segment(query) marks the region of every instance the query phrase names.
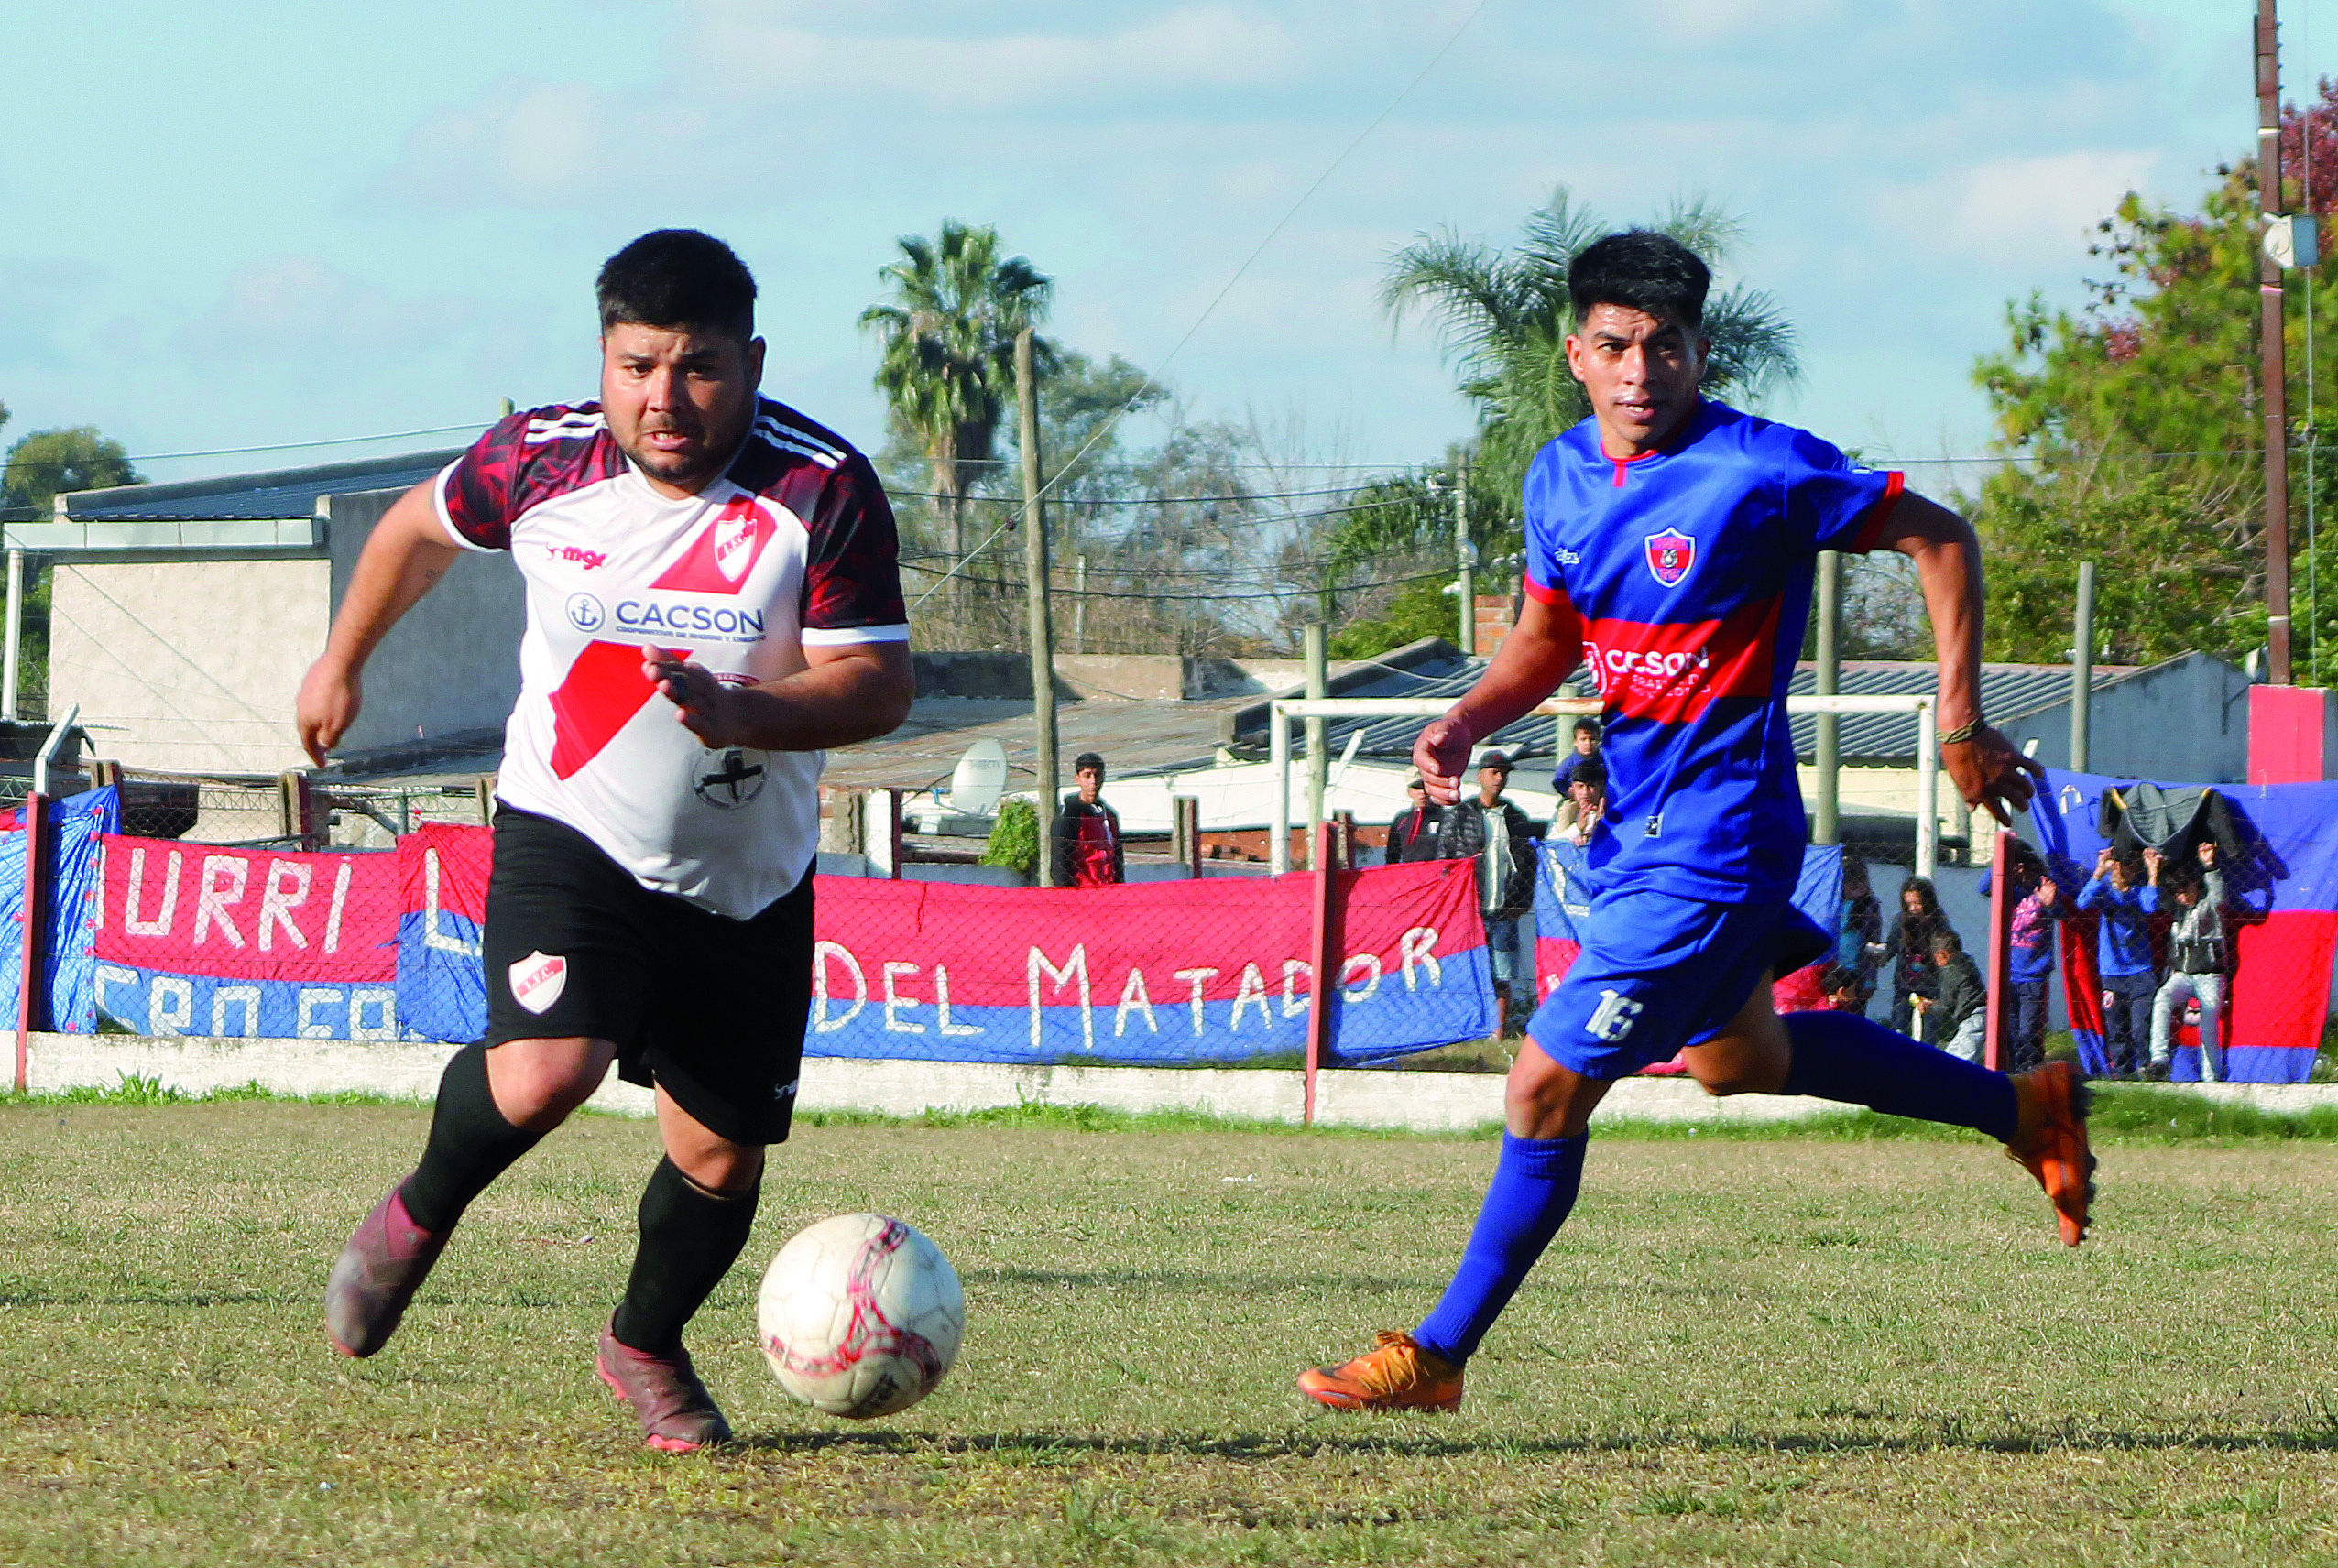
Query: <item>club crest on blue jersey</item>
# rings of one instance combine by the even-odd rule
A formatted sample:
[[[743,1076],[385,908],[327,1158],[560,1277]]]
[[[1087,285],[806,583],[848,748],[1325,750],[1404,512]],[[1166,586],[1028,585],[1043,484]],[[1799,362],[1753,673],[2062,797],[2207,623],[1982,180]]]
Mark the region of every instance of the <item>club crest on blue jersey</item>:
[[[1696,540],[1675,528],[1667,528],[1663,532],[1644,538],[1645,559],[1651,573],[1660,584],[1668,588],[1677,585],[1693,566],[1697,549]]]

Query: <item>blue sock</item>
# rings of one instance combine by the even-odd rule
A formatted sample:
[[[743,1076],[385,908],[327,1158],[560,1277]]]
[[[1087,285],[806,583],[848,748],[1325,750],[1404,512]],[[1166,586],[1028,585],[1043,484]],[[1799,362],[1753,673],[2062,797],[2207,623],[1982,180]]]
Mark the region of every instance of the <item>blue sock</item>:
[[[1548,1140],[1523,1139],[1505,1132],[1496,1169],[1455,1276],[1438,1303],[1415,1332],[1415,1343],[1459,1365],[1473,1352],[1572,1209],[1579,1189],[1589,1135]]]
[[[2011,1078],[1917,1041],[1849,1012],[1811,1011],[1783,1016],[1794,1054],[1782,1094],[1811,1096],[1863,1105],[1887,1114],[1965,1127],[2005,1140],[2013,1137],[2017,1116]]]

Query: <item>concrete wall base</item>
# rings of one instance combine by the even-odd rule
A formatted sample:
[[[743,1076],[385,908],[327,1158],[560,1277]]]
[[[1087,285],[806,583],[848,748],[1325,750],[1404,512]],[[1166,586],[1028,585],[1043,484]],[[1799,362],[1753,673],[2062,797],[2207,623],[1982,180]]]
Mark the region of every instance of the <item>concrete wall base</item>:
[[[930,1109],[963,1112],[1026,1105],[1094,1106],[1133,1113],[1185,1109],[1230,1118],[1296,1123],[1304,1116],[1304,1085],[1298,1072],[1260,1070],[1046,1067],[816,1058],[805,1062],[799,1104],[806,1111],[858,1111],[911,1117]],[[125,1077],[148,1079],[184,1094],[199,1094],[250,1084],[290,1096],[354,1093],[428,1101],[454,1047],[433,1043],[94,1036],[35,1033],[28,1043],[28,1087],[37,1092],[117,1085]],[[1475,1129],[1502,1118],[1502,1081],[1498,1075],[1353,1069],[1322,1074],[1316,1120],[1325,1125],[1440,1132]],[[1710,1124],[1777,1122],[1844,1109],[1834,1103],[1801,1097],[1752,1095],[1716,1100],[1685,1079],[1633,1078],[1611,1089],[1595,1119]],[[2181,1087],[2212,1100],[2289,1114],[2338,1104],[2338,1084],[2205,1084]],[[651,1114],[651,1094],[612,1075],[589,1104],[595,1108],[635,1116]]]

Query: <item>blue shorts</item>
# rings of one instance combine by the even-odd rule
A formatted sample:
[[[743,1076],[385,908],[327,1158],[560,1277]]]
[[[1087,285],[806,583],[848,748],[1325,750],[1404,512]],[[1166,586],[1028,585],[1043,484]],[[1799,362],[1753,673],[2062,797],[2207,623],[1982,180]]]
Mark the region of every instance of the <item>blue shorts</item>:
[[[1630,891],[1596,896],[1585,929],[1586,939],[1573,964],[1535,1012],[1527,1029],[1531,1038],[1554,1062],[1589,1078],[1615,1079],[1671,1058],[1678,1050],[1713,1038],[1735,1016],[1764,973],[1787,974],[1828,954],[1834,940],[1786,898],[1751,904],[1727,904],[1647,891]]]

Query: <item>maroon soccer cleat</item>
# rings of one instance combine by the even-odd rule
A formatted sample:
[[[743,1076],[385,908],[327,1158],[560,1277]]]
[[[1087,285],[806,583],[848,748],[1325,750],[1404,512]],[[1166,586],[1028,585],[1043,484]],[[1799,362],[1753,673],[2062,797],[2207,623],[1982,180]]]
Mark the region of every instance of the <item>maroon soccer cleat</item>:
[[[731,1429],[696,1374],[686,1350],[677,1345],[670,1356],[655,1356],[624,1345],[606,1328],[599,1338],[595,1369],[601,1378],[619,1399],[629,1404],[641,1422],[646,1445],[663,1452],[683,1454],[731,1441]]]
[[[450,1233],[424,1231],[407,1214],[399,1188],[393,1188],[361,1222],[333,1268],[325,1292],[325,1323],[333,1346],[346,1356],[366,1357],[380,1350],[395,1333],[408,1306],[440,1255]]]

